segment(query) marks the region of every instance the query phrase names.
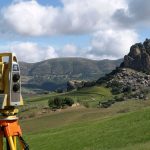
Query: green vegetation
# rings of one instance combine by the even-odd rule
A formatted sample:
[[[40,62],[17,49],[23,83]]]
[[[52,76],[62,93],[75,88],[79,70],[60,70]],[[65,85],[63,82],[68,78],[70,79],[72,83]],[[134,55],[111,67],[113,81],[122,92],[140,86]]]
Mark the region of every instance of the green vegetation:
[[[65,108],[67,106],[72,106],[74,104],[74,100],[73,99],[69,97],[64,97],[66,98],[62,97],[54,97],[54,98],[49,100],[48,103],[49,107],[52,109],[56,109]]]
[[[108,108],[105,113],[105,111],[101,111],[97,109],[82,109],[64,112],[60,113],[56,113],[52,115],[44,117],[31,120],[22,121],[22,125],[27,134],[25,138],[28,142],[32,150],[40,149],[47,150],[51,149],[52,150],[87,150],[121,150],[148,150],[150,145],[150,132],[149,134],[150,126],[150,109],[143,109],[139,111],[132,112],[125,114],[115,113],[117,108],[115,107],[108,111]]]
[[[66,97],[73,100],[75,104],[80,105],[82,105],[88,108],[94,108],[99,107],[99,102],[101,101],[105,101],[109,100],[113,98],[113,96],[111,93],[111,89],[99,86],[93,86],[95,87],[90,87],[82,89],[75,91],[68,92],[64,93],[55,93],[39,95],[34,97],[28,98],[23,101],[25,101],[25,105],[24,106],[20,108],[20,112],[19,114],[21,118],[32,118],[46,113],[50,111],[49,108],[49,102],[54,100],[54,98],[59,97],[62,99],[65,99]]]
[[[150,144],[150,100],[143,100],[137,99],[123,100],[121,95],[112,95],[111,89],[100,86],[91,87],[65,93],[55,93],[47,94],[35,97],[36,98],[26,99],[26,104],[19,115],[23,118],[21,122],[26,141],[28,141],[31,150],[35,150],[39,149],[46,150],[109,150],[149,150]],[[63,101],[65,98],[72,99],[76,103],[81,103],[76,107],[71,107],[57,111],[53,112],[51,110],[48,106],[48,102],[55,99],[62,106]],[[108,108],[97,108],[99,102],[102,103],[108,102],[113,104]],[[113,99],[115,99],[115,103],[113,103]],[[130,88],[126,90],[129,92]],[[58,99],[62,99],[59,102]]]
[[[90,107],[97,107],[99,103],[99,101],[108,100],[108,99],[112,99],[113,95],[111,94],[111,90],[108,88],[107,88],[100,86],[93,86],[95,87],[90,87],[77,90],[69,92],[63,93],[55,93],[39,96],[30,99],[26,99],[26,104],[31,106],[32,105],[36,105],[41,104],[47,106],[49,100],[53,100],[55,96],[56,97],[60,97],[63,98],[68,97],[74,100],[74,102],[77,102],[83,104],[88,103]]]

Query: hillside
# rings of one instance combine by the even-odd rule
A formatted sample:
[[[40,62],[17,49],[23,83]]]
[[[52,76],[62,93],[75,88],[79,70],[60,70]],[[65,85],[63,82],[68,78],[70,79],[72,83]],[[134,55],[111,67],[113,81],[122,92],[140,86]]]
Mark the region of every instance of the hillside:
[[[28,88],[35,89],[50,90],[54,90],[60,88],[66,88],[66,82],[70,80],[96,80],[100,77],[106,75],[104,74],[108,73],[118,66],[119,66],[122,61],[122,59],[116,60],[101,60],[99,61],[81,58],[57,58],[55,59],[51,59],[36,63],[30,63],[20,62],[20,63],[22,78],[23,87]]]
[[[150,128],[150,109],[148,106],[150,103],[137,101],[128,101],[124,102],[118,103],[112,107],[108,109],[94,109],[76,108],[71,110],[67,110],[62,112],[56,112],[51,114],[47,116],[35,118],[29,120],[25,120],[21,122],[23,129],[24,133],[26,133],[25,139],[27,140],[30,146],[34,150],[38,149],[47,150],[49,149],[54,150],[81,150],[85,149],[101,150],[99,149],[106,150],[149,150],[150,143],[149,140],[150,136],[149,132]],[[149,108],[143,108],[145,104],[145,106]]]

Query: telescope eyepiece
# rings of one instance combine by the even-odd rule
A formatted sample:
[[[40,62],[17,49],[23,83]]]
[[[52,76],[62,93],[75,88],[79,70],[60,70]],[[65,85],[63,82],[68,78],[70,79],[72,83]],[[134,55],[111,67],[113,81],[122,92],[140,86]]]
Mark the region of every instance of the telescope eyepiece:
[[[20,78],[20,75],[18,74],[14,74],[13,77],[13,82],[17,82]]]

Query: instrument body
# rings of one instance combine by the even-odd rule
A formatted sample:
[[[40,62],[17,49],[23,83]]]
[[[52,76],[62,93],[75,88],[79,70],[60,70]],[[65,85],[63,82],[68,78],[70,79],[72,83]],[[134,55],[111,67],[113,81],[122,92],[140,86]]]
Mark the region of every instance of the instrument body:
[[[16,55],[13,53],[0,53],[0,109],[4,109],[5,110],[13,108],[13,107],[23,105],[23,100],[21,94],[21,84],[20,69],[18,61]]]

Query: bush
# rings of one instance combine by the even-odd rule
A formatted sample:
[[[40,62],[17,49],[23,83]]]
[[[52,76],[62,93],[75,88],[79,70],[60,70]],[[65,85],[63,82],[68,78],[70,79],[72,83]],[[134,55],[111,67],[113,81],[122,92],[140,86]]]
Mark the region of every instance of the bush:
[[[65,97],[64,100],[64,104],[69,105],[67,106],[72,106],[74,103],[73,99],[69,97]]]
[[[111,92],[112,90],[112,94],[117,95],[115,94],[119,94],[123,92],[123,87],[122,83],[119,82],[115,80],[115,82],[114,80],[111,84],[110,82],[109,88],[110,86],[112,88]]]
[[[64,97],[66,98],[62,97],[54,97],[54,99],[50,99],[48,102],[48,104],[51,109],[55,108],[56,109],[64,108],[66,106],[72,106],[74,104],[74,100],[73,99],[69,97]]]
[[[60,97],[55,97],[54,100],[54,105],[57,106],[58,109],[61,108],[63,103],[63,99]]]
[[[123,92],[130,93],[132,92],[132,90],[131,86],[128,86],[124,88],[123,91]]]
[[[110,102],[106,101],[102,102],[100,102],[99,105],[101,108],[107,108],[111,106]]]
[[[116,102],[120,102],[125,100],[123,97],[115,96],[115,98],[114,98]]]
[[[49,107],[52,108],[53,108],[54,103],[54,99],[49,99],[48,104]]]
[[[99,103],[99,107],[104,108],[108,108],[109,107],[116,102],[114,99],[109,99],[111,100],[104,101],[100,101]]]
[[[114,87],[118,87],[119,88],[123,86],[122,83],[119,82],[115,80],[113,82],[112,80],[111,86]]]
[[[122,89],[119,87],[112,87],[112,91],[111,89],[112,94],[116,95],[122,93]]]

